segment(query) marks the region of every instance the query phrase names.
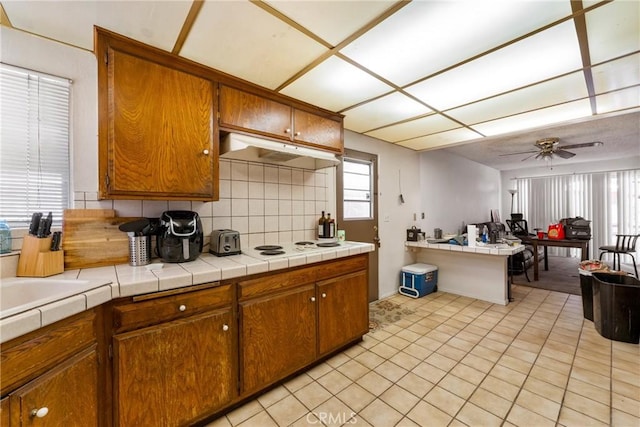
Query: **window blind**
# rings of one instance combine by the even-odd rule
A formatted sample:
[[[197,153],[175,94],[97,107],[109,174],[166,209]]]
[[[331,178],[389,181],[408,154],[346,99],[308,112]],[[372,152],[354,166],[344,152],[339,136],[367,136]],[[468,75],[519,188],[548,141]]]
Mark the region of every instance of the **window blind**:
[[[640,234],[640,169],[631,170],[554,176],[535,178],[517,178],[517,203],[516,212],[522,212],[527,220],[530,233],[536,226],[546,231],[549,224],[556,223],[561,219],[580,216],[591,221],[592,240],[590,246],[590,258],[599,258],[599,246],[615,244],[616,234]],[[573,256],[579,256],[578,249],[548,248],[549,254],[564,256],[569,253]]]
[[[5,218],[11,227],[27,227],[33,212],[53,213],[54,224],[61,224],[63,211],[69,205],[70,179],[69,140],[70,136],[69,125],[71,82],[67,79],[52,76],[0,63],[0,218]]]

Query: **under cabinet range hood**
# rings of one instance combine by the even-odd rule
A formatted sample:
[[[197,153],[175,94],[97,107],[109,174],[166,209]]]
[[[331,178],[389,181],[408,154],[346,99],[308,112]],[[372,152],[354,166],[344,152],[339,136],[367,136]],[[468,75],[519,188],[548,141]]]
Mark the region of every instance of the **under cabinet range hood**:
[[[293,145],[293,144],[274,141],[242,134],[230,133],[222,139],[220,147],[220,157],[226,159],[233,159],[275,164],[308,169],[319,169],[334,166],[342,162],[335,154],[315,149]]]

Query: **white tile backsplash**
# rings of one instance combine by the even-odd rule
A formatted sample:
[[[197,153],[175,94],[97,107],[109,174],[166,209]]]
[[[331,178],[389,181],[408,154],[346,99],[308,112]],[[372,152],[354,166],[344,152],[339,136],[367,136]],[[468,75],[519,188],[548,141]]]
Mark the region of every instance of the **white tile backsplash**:
[[[249,214],[248,204],[249,200],[246,198],[235,198],[231,200],[231,217],[240,216],[248,216]]]
[[[118,216],[135,217],[158,217],[166,210],[194,210],[200,215],[203,226],[206,244],[208,243],[211,231],[215,229],[235,229],[241,233],[241,242],[252,247],[265,244],[315,239],[316,235],[317,221],[321,211],[328,205],[327,195],[331,193],[326,187],[329,182],[333,183],[333,175],[328,179],[327,174],[334,174],[334,170],[310,170],[224,159],[219,162],[219,200],[214,202],[188,201],[118,200],[97,200],[97,192],[74,191],[73,195],[75,208],[104,208],[115,209]]]
[[[231,180],[231,195],[234,199],[239,198],[248,198],[248,181],[243,181]]]
[[[265,195],[264,188],[264,183],[262,182],[249,182],[248,185],[248,197],[251,199],[264,199]]]
[[[278,167],[276,166],[265,165],[264,168],[264,182],[274,183],[278,183],[279,179],[279,174]]]
[[[264,165],[260,164],[256,164],[250,163],[248,166],[248,180],[252,182],[264,182]]]

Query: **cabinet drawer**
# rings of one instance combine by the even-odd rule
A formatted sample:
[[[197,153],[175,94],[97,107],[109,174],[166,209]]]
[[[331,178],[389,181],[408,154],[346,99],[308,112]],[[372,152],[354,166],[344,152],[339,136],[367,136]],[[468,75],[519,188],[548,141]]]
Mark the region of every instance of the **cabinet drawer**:
[[[301,285],[312,283],[315,281],[315,274],[316,267],[309,267],[288,272],[272,274],[258,278],[239,282],[238,291],[238,297],[240,301],[255,297],[289,289]]]
[[[97,311],[94,309],[57,322],[52,325],[33,332],[2,345],[0,372],[1,391],[3,395],[18,386],[38,376],[82,349],[96,342],[95,320]]]
[[[316,279],[318,281],[357,271],[365,269],[368,267],[368,254],[361,254],[353,257],[343,258],[338,261],[331,262],[318,267]]]
[[[114,334],[172,320],[191,316],[215,308],[231,304],[233,299],[233,290],[231,285],[223,285],[218,287],[168,296],[161,296],[148,300],[118,305],[113,308],[113,322]]]

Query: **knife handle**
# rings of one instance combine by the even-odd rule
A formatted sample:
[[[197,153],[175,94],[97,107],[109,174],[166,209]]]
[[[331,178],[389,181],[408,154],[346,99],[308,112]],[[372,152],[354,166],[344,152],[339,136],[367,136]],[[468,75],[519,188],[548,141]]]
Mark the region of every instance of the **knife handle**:
[[[45,237],[44,236],[44,231],[46,227],[46,218],[40,218],[40,219],[37,231],[36,237],[41,238]]]
[[[45,223],[45,227],[43,231],[43,237],[47,237],[52,234],[51,233],[52,217],[52,212],[49,212],[46,218]]]
[[[41,216],[42,218],[42,213],[38,212],[36,212],[32,214],[32,216],[29,228],[29,234],[35,236],[37,235],[38,227],[39,227]]]
[[[61,237],[61,231],[57,231],[53,233],[51,245],[50,250],[53,251],[57,251],[60,249]]]

